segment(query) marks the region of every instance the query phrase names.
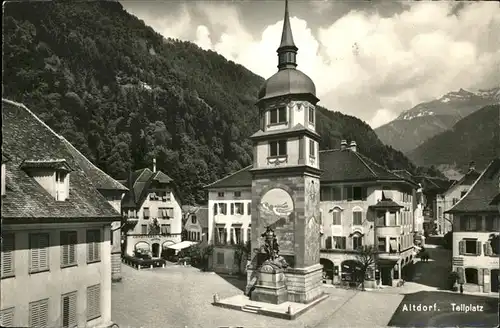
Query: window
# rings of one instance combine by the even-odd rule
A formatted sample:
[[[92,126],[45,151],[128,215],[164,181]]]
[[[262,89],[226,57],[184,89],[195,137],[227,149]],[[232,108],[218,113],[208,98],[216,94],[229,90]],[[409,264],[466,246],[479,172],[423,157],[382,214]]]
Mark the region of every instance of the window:
[[[496,232],[500,231],[500,217],[494,216],[487,216],[485,221],[486,225],[486,230],[490,232]]]
[[[141,227],[141,234],[147,234],[148,228],[149,227],[145,224],[142,224]]]
[[[224,192],[218,192],[218,197],[224,197]]]
[[[320,200],[323,201],[338,201],[342,200],[341,193],[341,188],[337,187],[333,187],[327,186],[325,187],[321,187],[320,190]]]
[[[76,254],[77,236],[77,231],[61,231],[60,234],[61,256],[61,267],[65,267],[70,266],[77,264]]]
[[[235,191],[234,193],[234,197],[241,197],[241,191]]]
[[[287,112],[286,107],[282,107],[274,109],[273,109],[269,111],[270,113],[270,124],[273,124],[286,123],[287,117]]]
[[[362,246],[362,239],[363,237],[359,235],[354,235],[352,238],[352,244],[353,250],[357,250],[358,249]]]
[[[386,252],[386,238],[384,237],[379,237],[378,240],[378,251],[381,252]]]
[[[158,218],[165,219],[169,219],[173,218],[173,208],[162,207],[164,208],[158,208]]]
[[[197,219],[196,215],[192,215],[191,218],[191,220],[192,224],[196,224],[197,223]]]
[[[29,327],[44,328],[48,327],[48,299],[49,298],[29,303]]]
[[[270,152],[269,156],[286,156],[287,154],[287,141],[285,140],[281,140],[279,141],[275,141],[269,142]]]
[[[100,304],[101,298],[101,294],[100,285],[98,284],[99,285],[95,285],[87,287],[87,321],[89,321],[97,318],[101,316],[101,308]]]
[[[67,191],[66,187],[65,180],[67,173],[59,171],[56,171],[56,200],[61,201],[62,201],[66,200],[67,196]]]
[[[481,255],[481,242],[476,239],[472,238],[469,238],[459,241],[459,254],[462,255]]]
[[[169,234],[171,233],[170,224],[161,224],[160,228],[161,230],[161,234]]]
[[[248,203],[247,204],[247,215],[251,215],[251,213],[252,203],[250,202]]]
[[[315,157],[315,142],[313,140],[309,140],[309,154],[311,157]]]
[[[333,248],[336,249],[346,249],[346,237],[338,236],[333,236],[332,238],[333,244]]]
[[[457,198],[453,198],[452,202],[454,206],[456,204],[457,204],[459,199]]]
[[[391,253],[397,253],[399,251],[397,238],[390,238],[389,251]]]
[[[465,268],[465,282],[468,283],[473,284],[477,284],[479,283],[478,276],[478,270],[475,268]]]
[[[460,220],[460,226],[461,230],[466,231],[476,231],[478,227],[477,226],[478,217],[470,216],[462,216]]]
[[[63,295],[61,300],[62,326],[64,328],[71,328],[77,326],[76,307],[77,296],[77,292],[76,291]]]
[[[0,311],[0,326],[3,327],[14,327],[14,316],[15,308],[13,307],[11,307]]]
[[[220,265],[224,265],[224,253],[218,252],[217,253],[217,264]]]
[[[362,225],[363,219],[362,217],[363,213],[362,211],[354,211],[353,214],[353,225]]]
[[[218,227],[217,230],[217,240],[218,244],[223,245],[225,245],[227,241],[227,233],[225,228],[223,227]]]
[[[242,231],[241,227],[235,227],[234,230],[235,239],[235,243],[238,244],[243,243],[243,238]]]
[[[49,233],[37,233],[35,234],[30,234],[30,273],[40,272],[49,270]]]
[[[341,225],[341,211],[337,209],[333,210],[333,225]]]
[[[150,213],[149,208],[145,207],[143,209],[143,217],[146,221],[147,220],[150,218]]]
[[[231,214],[243,215],[244,213],[244,204],[240,202],[238,203],[231,204]],[[233,206],[234,204],[234,208]]]
[[[218,213],[224,215],[228,214],[227,213],[227,204],[225,203],[220,203],[216,204],[218,205]]]
[[[389,215],[389,226],[395,226],[397,225],[396,216],[396,212],[390,212]]]
[[[101,238],[101,234],[100,230],[87,230],[87,263],[100,261],[100,254]]]
[[[201,236],[200,232],[196,232],[196,240],[200,241],[201,240]]]
[[[7,233],[3,235],[3,241],[1,257],[1,276],[2,278],[16,275],[15,274],[15,264],[14,260],[15,242],[15,235],[12,233]]]
[[[385,226],[385,218],[386,212],[382,211],[377,211],[376,222],[376,226],[382,227]]]
[[[438,209],[438,217],[441,218],[442,218],[443,214],[443,210],[441,206],[439,206]]]
[[[314,124],[315,120],[315,114],[314,107],[311,107],[311,105],[308,109],[308,120],[310,124]]]
[[[345,188],[344,186],[344,192],[343,196],[344,200],[352,201],[353,200],[357,201],[358,200],[366,200],[367,194],[367,189],[364,187],[360,187],[356,186],[354,187],[350,186],[346,186]]]

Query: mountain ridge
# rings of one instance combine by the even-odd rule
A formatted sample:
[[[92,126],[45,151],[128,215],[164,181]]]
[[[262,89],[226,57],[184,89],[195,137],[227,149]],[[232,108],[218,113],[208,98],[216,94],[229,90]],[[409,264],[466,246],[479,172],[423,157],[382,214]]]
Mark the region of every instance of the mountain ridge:
[[[417,105],[403,112],[394,120],[386,124],[374,129],[381,141],[405,153],[410,152],[434,136],[449,129],[460,120],[483,107],[491,104],[500,103],[500,87],[496,87],[491,89],[481,90],[474,92],[468,91],[462,88],[457,91],[452,91],[440,97]]]

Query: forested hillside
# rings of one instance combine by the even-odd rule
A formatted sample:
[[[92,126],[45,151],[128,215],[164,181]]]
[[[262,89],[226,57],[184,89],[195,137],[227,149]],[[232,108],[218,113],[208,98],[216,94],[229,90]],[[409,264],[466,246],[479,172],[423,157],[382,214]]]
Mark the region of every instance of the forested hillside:
[[[456,123],[451,129],[439,134],[425,142],[410,153],[409,156],[417,163],[424,165],[449,165],[465,173],[468,168],[469,161],[475,161],[477,168],[481,170],[485,168],[499,154],[500,140],[500,105],[489,105],[473,113]]]
[[[117,178],[125,178],[130,170],[151,166],[152,158],[156,155],[158,167],[174,179],[185,202],[204,201],[205,195],[202,186],[251,163],[252,148],[248,137],[258,129],[258,113],[254,103],[263,78],[211,51],[204,51],[192,43],[164,38],[136,17],[128,14],[118,2],[86,2],[70,3],[40,2],[18,3],[12,2],[4,4],[4,27],[3,97],[24,103],[59,133],[63,135],[102,169]],[[320,108],[318,114],[319,132],[322,136],[322,149],[338,147],[341,139],[355,140],[361,152],[391,169],[416,170],[412,163],[401,153],[383,145],[371,128],[357,118]],[[270,60],[275,60],[275,53],[269,53]]]

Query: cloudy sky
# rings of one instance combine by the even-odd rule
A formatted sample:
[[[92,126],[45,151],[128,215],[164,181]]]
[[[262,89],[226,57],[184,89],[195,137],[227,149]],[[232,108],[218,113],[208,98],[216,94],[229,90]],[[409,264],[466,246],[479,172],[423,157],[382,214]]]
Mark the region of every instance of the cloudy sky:
[[[295,42],[298,48],[298,67],[315,81],[320,104],[328,108],[361,118],[375,128],[395,118],[403,111],[421,102],[437,98],[448,92],[462,88],[470,90],[498,87],[500,82],[500,5],[496,2],[439,2],[296,0],[289,0],[291,23]],[[276,50],[279,44],[283,21],[284,1],[237,0],[231,1],[178,1],[146,2],[122,1],[124,8],[166,37],[192,41],[205,49],[211,49],[240,64],[266,79],[277,71]]]

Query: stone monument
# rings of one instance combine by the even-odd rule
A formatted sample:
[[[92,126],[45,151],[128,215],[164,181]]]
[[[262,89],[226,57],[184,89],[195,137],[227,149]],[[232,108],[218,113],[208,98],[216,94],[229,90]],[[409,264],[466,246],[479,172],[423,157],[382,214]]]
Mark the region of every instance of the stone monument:
[[[251,300],[255,301],[278,304],[288,301],[288,297],[285,282],[285,276],[284,271],[288,266],[288,264],[282,256],[279,256],[279,245],[274,231],[269,227],[267,227],[265,232],[260,236],[264,239],[264,243],[261,254],[265,254],[265,260],[262,264],[256,271],[256,284],[250,296]]]
[[[247,268],[247,293],[252,299],[279,304],[285,300],[303,303],[310,303],[322,296],[322,267],[319,263],[320,235],[319,182],[321,171],[319,167],[319,145],[320,137],[316,130],[315,104],[319,101],[315,94],[316,90],[313,82],[307,75],[296,69],[298,48],[294,45],[288,10],[288,1],[286,1],[282,37],[278,51],[278,71],[266,81],[259,92],[257,105],[260,112],[260,129],[251,137],[254,147],[252,175],[252,231],[266,231],[263,237],[252,233],[252,242],[253,257],[251,263]]]

